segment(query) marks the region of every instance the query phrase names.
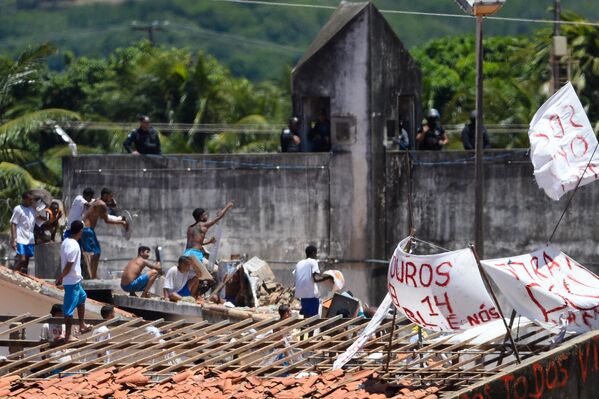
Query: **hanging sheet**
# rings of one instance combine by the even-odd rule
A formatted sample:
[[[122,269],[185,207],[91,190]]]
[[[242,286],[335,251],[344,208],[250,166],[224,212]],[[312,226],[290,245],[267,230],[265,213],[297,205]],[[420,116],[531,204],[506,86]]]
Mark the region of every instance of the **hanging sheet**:
[[[517,312],[545,328],[555,331],[567,321],[567,331],[580,332],[591,330],[599,327],[599,278],[594,274],[555,247],[550,246],[528,254],[506,258],[495,259],[480,261],[484,269],[497,285],[501,292]]]
[[[388,289],[394,304],[406,317],[424,328],[435,331],[452,331],[466,329],[502,318],[490,296],[482,280],[472,250],[466,249],[432,255],[415,255],[404,252],[409,239],[409,237],[400,242],[390,262],[388,273]]]
[[[567,83],[564,87],[557,92],[545,103],[538,110],[531,121],[528,134],[531,146],[531,158],[534,168],[534,173],[538,186],[543,189],[550,198],[557,200],[565,193],[575,188],[580,178],[584,174],[580,186],[596,181],[599,176],[599,154],[595,153],[592,163],[588,163],[598,142],[596,138],[588,118],[571,84]],[[589,164],[585,172],[585,166]]]

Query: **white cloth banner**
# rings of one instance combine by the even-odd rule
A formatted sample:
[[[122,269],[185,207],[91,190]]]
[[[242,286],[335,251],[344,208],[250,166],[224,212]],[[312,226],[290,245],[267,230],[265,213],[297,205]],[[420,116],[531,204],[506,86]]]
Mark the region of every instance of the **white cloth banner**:
[[[414,255],[403,252],[410,237],[399,243],[390,262],[388,273],[388,289],[394,304],[408,319],[424,328],[435,331],[450,331],[466,329],[501,318],[500,314],[488,293],[481,278],[472,250],[466,249],[432,255]]]
[[[593,162],[589,162],[597,144],[597,140],[587,116],[571,84],[567,83],[546,102],[538,110],[531,121],[528,133],[531,147],[531,158],[534,168],[534,173],[538,186],[543,189],[550,198],[557,200],[565,193],[575,188],[584,171],[584,177],[580,184],[582,186],[598,179],[599,169],[598,155],[594,157]],[[586,164],[590,164],[585,172]]]
[[[507,258],[485,260],[481,262],[485,270],[497,285],[510,304],[517,312],[545,328],[556,331],[561,327],[560,316],[568,322],[568,331],[577,332],[587,331],[599,327],[599,278],[591,272],[553,246],[549,246],[528,254]]]
[[[341,368],[354,357],[357,352],[362,348],[369,338],[380,325],[385,316],[392,305],[391,297],[388,293],[383,301],[379,306],[375,314],[368,324],[358,337],[346,351],[338,356],[333,365],[333,371]]]

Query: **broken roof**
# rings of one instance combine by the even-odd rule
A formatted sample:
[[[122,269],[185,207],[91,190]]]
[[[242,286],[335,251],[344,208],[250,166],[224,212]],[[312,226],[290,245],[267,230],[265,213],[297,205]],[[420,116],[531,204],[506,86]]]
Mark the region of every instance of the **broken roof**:
[[[315,389],[321,397],[344,397],[351,391],[353,397],[373,397],[377,392],[365,390],[365,386],[383,384],[385,394],[402,395],[396,397],[436,397],[437,392],[454,392],[498,373],[517,363],[510,348],[503,345],[504,337],[501,333],[476,341],[475,335],[456,342],[455,335],[429,334],[420,341],[417,327],[405,319],[398,320],[394,329],[392,319],[387,319],[375,332],[352,360],[347,363],[344,373],[331,373],[333,361],[351,345],[368,320],[360,318],[300,319],[296,316],[285,320],[261,320],[224,321],[214,324],[204,321],[192,323],[182,320],[167,322],[159,320],[149,322],[142,319],[104,321],[100,324],[110,328],[109,340],[97,342],[88,334],[81,337],[79,341],[53,348],[45,344],[21,340],[2,341],[3,345],[27,347],[11,354],[0,363],[0,374],[7,378],[0,380],[0,391],[6,395],[32,397],[41,390],[61,395],[62,389],[92,391],[97,396],[136,395],[149,398],[183,397],[174,381],[185,380],[191,392],[209,392],[216,397],[222,396],[252,397],[250,393],[261,389],[262,396],[291,397],[308,389]],[[536,326],[513,325],[513,332],[522,359],[528,359],[549,348],[550,333]],[[16,330],[5,327],[15,320],[4,318],[0,325],[0,337]],[[37,320],[20,317],[20,321],[31,324],[49,321],[46,316]],[[66,378],[38,381],[53,373]],[[307,374],[307,378],[293,379],[287,377]],[[157,329],[161,332],[160,338],[151,332]],[[386,354],[391,343],[391,357]],[[69,356],[64,360],[65,349]]]

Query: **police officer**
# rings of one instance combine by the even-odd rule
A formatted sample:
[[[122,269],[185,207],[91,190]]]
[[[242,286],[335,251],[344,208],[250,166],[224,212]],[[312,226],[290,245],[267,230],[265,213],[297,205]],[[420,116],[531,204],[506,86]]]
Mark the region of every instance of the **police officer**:
[[[127,152],[135,155],[144,154],[148,154],[161,155],[161,146],[158,132],[154,128],[150,126],[150,118],[142,114],[139,118],[140,123],[139,127],[131,131],[123,144],[124,147]]]
[[[288,127],[282,130],[280,138],[281,144],[281,148],[282,152],[300,152],[300,148],[301,140],[299,129],[299,119],[296,117],[289,118]]]
[[[475,123],[477,115],[477,111],[472,111],[470,114],[470,119],[469,123],[465,125],[461,133],[462,142],[465,150],[471,150],[475,149],[476,145],[476,128]],[[483,149],[491,148],[487,131],[483,125]]]
[[[427,118],[417,133],[416,140],[419,150],[432,150],[436,151],[441,150],[448,141],[448,139],[444,129],[440,126],[440,114],[436,109],[432,108],[427,112]]]

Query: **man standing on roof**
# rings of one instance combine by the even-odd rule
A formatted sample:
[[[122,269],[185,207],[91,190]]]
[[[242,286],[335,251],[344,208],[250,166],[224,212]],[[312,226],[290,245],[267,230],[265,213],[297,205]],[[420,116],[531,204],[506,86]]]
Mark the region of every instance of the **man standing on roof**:
[[[28,190],[22,194],[22,203],[14,208],[10,221],[11,227],[11,246],[16,252],[16,257],[15,270],[27,274],[28,268],[29,258],[34,256],[34,231],[36,219],[36,212],[33,206],[34,200],[33,195]]]
[[[305,249],[306,259],[300,261],[296,264],[294,272],[295,276],[295,294],[296,298],[300,299],[301,305],[300,313],[306,318],[319,314],[319,308],[320,304],[319,297],[319,293],[317,283],[325,281],[329,279],[332,280],[332,276],[321,275],[320,272],[317,259],[317,247],[310,245]]]
[[[81,245],[86,258],[86,262],[89,267],[88,271],[91,279],[98,279],[97,272],[101,251],[100,245],[95,233],[95,228],[99,219],[103,219],[108,224],[121,225],[127,230],[128,224],[124,217],[110,215],[108,204],[114,203],[112,191],[103,187],[101,194],[101,198],[93,201],[83,216],[83,221],[84,225],[83,234],[81,240]]]
[[[216,240],[214,237],[207,241],[205,239],[208,230],[224,217],[229,210],[235,205],[230,200],[217,214],[214,219],[210,220],[208,212],[201,208],[196,208],[192,213],[195,223],[189,226],[187,230],[187,240],[186,249],[183,254],[185,256],[194,256],[201,265],[206,253],[204,249],[203,245],[214,243]]]
[[[150,126],[150,118],[144,115],[139,117],[140,126],[130,132],[123,144],[124,147],[127,152],[135,155],[144,154],[148,154],[161,155],[161,146],[158,132],[154,128]]]
[[[67,225],[66,230],[64,233],[65,238],[70,236],[70,227],[72,222],[76,220],[82,220],[83,215],[93,200],[94,192],[92,188],[87,187],[83,191],[82,195],[77,195],[74,199],[69,210],[67,220]]]
[[[140,246],[138,249],[138,256],[130,261],[128,263],[123,271],[121,282],[121,288],[132,296],[136,296],[134,292],[142,291],[142,297],[147,297],[149,296],[148,292],[161,272],[160,260],[155,263],[148,262],[150,255],[150,248],[145,246]],[[146,267],[152,270],[142,274],[142,270]]]
[[[63,312],[65,320],[65,342],[76,340],[71,335],[73,315],[76,308],[77,309],[80,329],[80,333],[83,334],[91,330],[91,326],[85,324],[85,303],[87,296],[81,284],[82,276],[80,261],[81,257],[81,250],[77,240],[81,239],[84,227],[82,221],[74,221],[71,225],[71,237],[64,240],[61,246],[60,254],[61,260],[61,273],[56,280],[56,285],[64,284],[64,291]]]

